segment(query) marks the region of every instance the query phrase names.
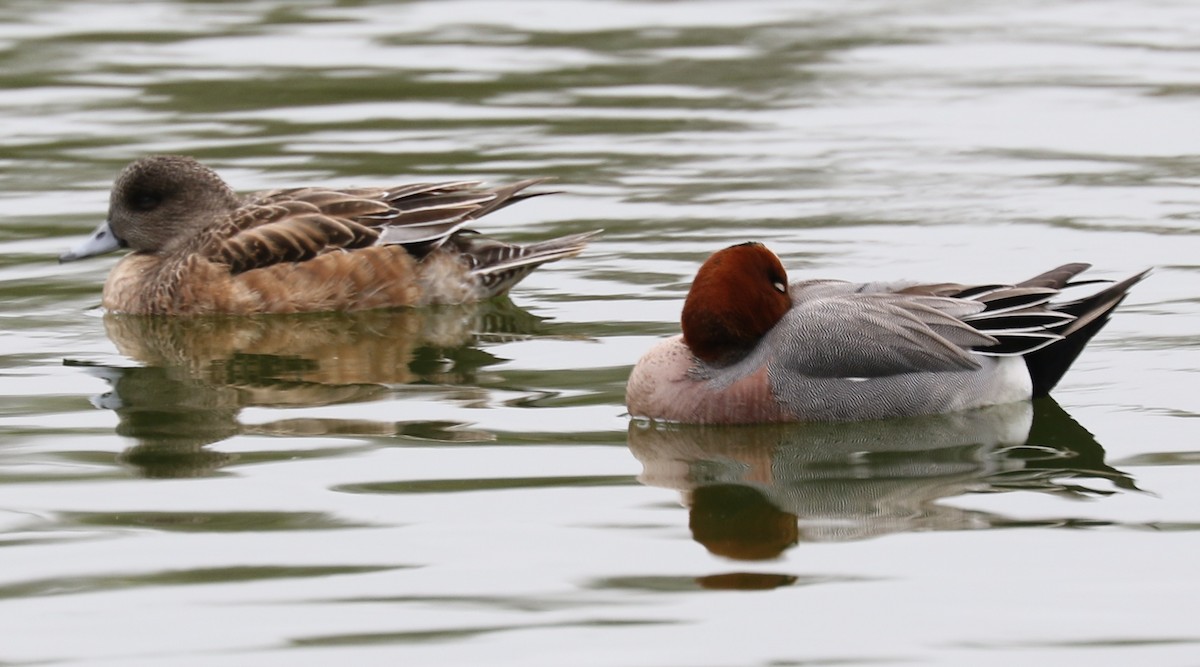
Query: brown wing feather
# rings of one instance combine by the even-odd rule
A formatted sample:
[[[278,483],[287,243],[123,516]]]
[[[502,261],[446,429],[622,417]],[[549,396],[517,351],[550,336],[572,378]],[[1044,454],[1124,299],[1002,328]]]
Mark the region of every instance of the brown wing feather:
[[[469,221],[514,201],[530,196],[520,191],[538,181],[530,180],[495,189],[482,188],[478,182],[417,183],[385,189],[363,188],[340,190],[309,188],[270,191],[251,196],[248,202],[230,216],[228,223],[212,231],[202,243],[201,253],[212,261],[228,265],[234,274],[282,263],[302,262],[334,250],[352,250],[381,243],[413,246],[415,252],[437,246]]]
[[[285,201],[266,205],[250,204],[235,211],[227,224],[215,230],[204,249],[207,259],[228,265],[234,274],[283,262],[301,262],[333,249],[350,249],[371,246],[378,238],[380,232],[356,221],[353,216],[325,215],[319,206],[307,201]],[[366,200],[352,200],[361,204],[359,211],[376,211],[380,204]],[[337,207],[348,207],[346,200],[338,200]]]

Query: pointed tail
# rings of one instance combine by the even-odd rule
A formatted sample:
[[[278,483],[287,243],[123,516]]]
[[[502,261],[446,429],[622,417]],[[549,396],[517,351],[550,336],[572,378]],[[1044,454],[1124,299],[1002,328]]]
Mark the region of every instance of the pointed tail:
[[[478,277],[481,291],[479,299],[485,299],[505,293],[542,264],[578,255],[591,239],[604,231],[599,230],[567,236],[526,245],[508,244],[480,236],[465,229],[452,237],[449,242],[455,244],[461,253],[471,261],[471,274]]]
[[[1088,343],[1108,322],[1113,312],[1128,295],[1129,290],[1150,273],[1149,269],[1109,286],[1091,295],[1073,301],[1049,304],[1051,310],[1074,317],[1053,331],[1062,338],[1051,344],[1024,355],[1033,383],[1033,397],[1046,396],[1057,384]],[[1071,264],[1051,271],[1024,282],[1023,286],[1049,287],[1055,289],[1101,281],[1085,281],[1069,282],[1071,278],[1089,267],[1085,264]]]

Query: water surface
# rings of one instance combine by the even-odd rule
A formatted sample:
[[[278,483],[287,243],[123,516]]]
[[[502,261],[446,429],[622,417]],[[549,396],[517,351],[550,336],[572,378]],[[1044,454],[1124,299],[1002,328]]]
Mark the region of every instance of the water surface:
[[[1196,463],[1200,212],[1200,10],[1185,2],[1089,2],[624,2],[243,3],[0,3],[0,338],[0,615],[4,664],[130,665],[394,663],[562,665],[999,664],[1194,664],[1200,654]],[[749,238],[769,244],[797,278],[1015,281],[1068,261],[1094,262],[1096,278],[1117,278],[1155,266],[1049,400],[951,416],[839,427],[655,428],[626,419],[623,383],[638,354],[673,331],[691,275],[710,251]],[[101,284],[115,257],[59,266],[55,256],[103,218],[110,180],[126,161],[153,152],[189,153],[215,167],[240,191],[318,182],[368,185],[427,178],[504,180],[550,176],[561,191],[488,217],[484,231],[515,242],[603,228],[607,231],[582,257],[541,268],[504,300],[467,308],[191,322],[106,316],[97,309]]]

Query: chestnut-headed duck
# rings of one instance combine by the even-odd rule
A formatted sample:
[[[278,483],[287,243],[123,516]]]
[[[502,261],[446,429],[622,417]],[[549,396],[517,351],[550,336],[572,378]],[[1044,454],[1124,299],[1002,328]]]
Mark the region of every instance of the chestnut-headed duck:
[[[681,318],[682,334],[660,341],[637,362],[628,381],[626,403],[632,417],[688,423],[734,423],[865,420],[952,412],[1048,395],[1091,338],[1101,329],[1132,286],[1149,274],[1147,270],[1077,300],[1053,301],[1064,288],[1093,281],[1071,282],[1090,265],[1070,263],[1017,284],[967,285],[951,283],[854,283],[832,280],[807,280],[790,283],[778,257],[760,243],[750,242],[717,251],[701,266],[685,301]]]
[[[490,240],[463,226],[500,208],[536,195],[524,191],[539,180],[527,180],[492,189],[470,181],[418,183],[385,187],[341,189],[306,187],[237,195],[215,172],[189,157],[164,155],[141,158],[123,169],[112,189],[107,220],[86,240],[59,258],[66,262],[123,248],[133,250],[112,269],[104,285],[102,304],[110,312],[187,315],[354,311],[386,307],[456,304],[483,300],[506,292],[539,265],[578,254],[596,231],[520,246]]]

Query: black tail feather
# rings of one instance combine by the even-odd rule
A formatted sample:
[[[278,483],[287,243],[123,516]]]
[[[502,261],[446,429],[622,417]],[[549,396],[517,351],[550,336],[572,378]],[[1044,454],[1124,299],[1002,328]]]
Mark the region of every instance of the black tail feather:
[[[1051,309],[1071,315],[1076,318],[1055,331],[1063,338],[1054,343],[1024,355],[1033,384],[1033,397],[1046,396],[1057,384],[1093,336],[1107,324],[1115,308],[1127,297],[1129,289],[1150,274],[1147,270],[1116,283],[1096,293],[1074,301],[1052,304]],[[1057,287],[1074,285],[1069,280],[1088,266],[1077,264],[1065,266],[1020,284]]]

